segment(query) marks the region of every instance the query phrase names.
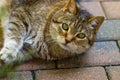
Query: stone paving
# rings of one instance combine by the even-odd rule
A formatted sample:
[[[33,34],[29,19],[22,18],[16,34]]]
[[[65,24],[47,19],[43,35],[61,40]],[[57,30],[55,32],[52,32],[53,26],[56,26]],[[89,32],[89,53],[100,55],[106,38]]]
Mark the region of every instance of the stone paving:
[[[81,3],[81,7],[83,7],[90,12],[95,15],[99,15],[104,16],[106,20],[104,22],[97,35],[97,37],[96,41],[94,45],[89,51],[84,54],[70,58],[65,59],[56,61],[46,61],[37,59],[30,61],[24,63],[19,66],[18,65],[18,70],[13,72],[10,72],[10,75],[13,74],[12,80],[120,80],[120,2],[119,0],[113,1],[115,0],[81,0],[80,5]],[[0,79],[1,80],[9,80],[11,79],[10,76],[8,78]]]

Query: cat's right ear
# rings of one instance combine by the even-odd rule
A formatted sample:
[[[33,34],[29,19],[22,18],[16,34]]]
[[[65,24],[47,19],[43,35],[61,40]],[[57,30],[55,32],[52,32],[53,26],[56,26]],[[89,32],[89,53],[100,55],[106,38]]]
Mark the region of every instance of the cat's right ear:
[[[90,23],[93,29],[95,29],[96,33],[102,24],[104,20],[104,17],[102,16],[94,16],[90,18],[89,18],[88,22]]]
[[[77,12],[77,5],[75,0],[69,0],[65,6],[64,6],[63,10],[64,12],[68,11],[73,14],[75,15]]]

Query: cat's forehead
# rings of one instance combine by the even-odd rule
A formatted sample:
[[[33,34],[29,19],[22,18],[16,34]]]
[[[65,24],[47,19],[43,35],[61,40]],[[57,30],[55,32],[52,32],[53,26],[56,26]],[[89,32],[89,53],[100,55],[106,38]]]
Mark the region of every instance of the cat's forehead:
[[[75,18],[68,21],[68,22],[70,26],[76,28],[80,28],[82,26],[86,26],[90,23],[87,21],[87,19],[81,17],[77,17]]]
[[[69,16],[63,16],[65,17],[61,17],[62,22],[68,23],[68,24],[76,26],[81,25],[84,23],[88,24],[86,23],[89,23],[86,21],[88,20],[83,17],[79,16],[71,16],[67,17]]]
[[[90,25],[90,24],[87,20],[87,19],[79,17],[77,18],[73,21],[71,21],[71,23],[69,25],[71,29],[71,33],[73,34],[77,32],[82,32],[87,34],[88,31],[89,33],[88,29]]]

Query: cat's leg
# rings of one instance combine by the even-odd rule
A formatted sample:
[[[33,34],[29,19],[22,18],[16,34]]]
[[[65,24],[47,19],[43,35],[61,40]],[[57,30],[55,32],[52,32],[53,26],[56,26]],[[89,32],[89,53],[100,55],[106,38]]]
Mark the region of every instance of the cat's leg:
[[[13,63],[16,59],[17,60],[18,53],[23,46],[23,36],[21,34],[20,29],[17,24],[13,23],[8,23],[7,25],[9,26],[6,26],[4,36],[5,34],[4,39],[5,37],[4,42],[4,47],[1,49],[0,54],[0,61],[4,63],[12,64],[12,61]],[[20,57],[20,54],[19,55]]]
[[[34,51],[33,48],[28,44],[26,42],[17,54],[16,62],[20,63],[26,61],[30,59],[32,59]]]
[[[34,40],[32,45],[33,45],[36,52],[34,55],[34,56],[38,58],[38,57],[42,57],[43,59],[47,59],[45,58],[49,59],[48,51],[48,47],[47,44],[46,44],[44,39],[45,39],[44,35],[45,27],[39,27],[39,31],[38,29],[37,34]],[[44,24],[43,26],[45,26]]]
[[[7,68],[11,69],[10,68],[14,62],[15,61],[17,57],[17,53],[23,45],[23,41],[22,37],[20,33],[20,31],[17,26],[17,25],[13,23],[9,23],[8,21],[7,26],[5,26],[4,37],[4,43],[3,47],[0,52],[0,77],[6,74],[7,73],[3,73],[5,72],[9,69]],[[11,66],[7,66],[10,65],[11,65]]]
[[[2,62],[3,64],[1,68],[0,69],[0,78],[6,76],[8,72],[12,70],[16,70],[18,68],[16,66],[25,61],[32,59],[32,55],[34,51],[33,50],[31,46],[27,44],[23,44],[25,45],[21,48],[23,49],[19,49],[21,50],[17,53],[16,59],[15,59],[12,61],[8,63],[3,61]]]

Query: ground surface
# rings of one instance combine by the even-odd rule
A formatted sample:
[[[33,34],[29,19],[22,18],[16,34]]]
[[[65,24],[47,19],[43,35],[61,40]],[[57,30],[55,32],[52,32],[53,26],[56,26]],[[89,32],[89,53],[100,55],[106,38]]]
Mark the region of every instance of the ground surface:
[[[11,80],[120,80],[120,1],[104,0],[88,0],[82,0],[81,5],[83,6],[94,15],[100,15],[105,17],[106,19],[104,22],[97,35],[97,39],[93,47],[86,53],[82,55],[71,58],[58,61],[50,61],[36,60],[27,62],[19,66],[18,71],[12,72],[15,75],[13,79]],[[1,80],[10,80],[10,78],[6,78],[4,79],[0,79]],[[1,42],[0,42],[1,45],[3,43]]]

